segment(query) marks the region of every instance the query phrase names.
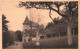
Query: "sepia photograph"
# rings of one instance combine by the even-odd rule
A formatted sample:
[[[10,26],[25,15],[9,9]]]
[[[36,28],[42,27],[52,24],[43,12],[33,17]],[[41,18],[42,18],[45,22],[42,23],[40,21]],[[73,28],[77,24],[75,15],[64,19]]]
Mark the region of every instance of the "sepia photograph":
[[[78,37],[79,39],[78,32],[78,1],[27,1],[21,0],[23,1],[15,0],[2,0],[1,4],[2,14],[2,49],[76,49],[80,48],[78,46]]]

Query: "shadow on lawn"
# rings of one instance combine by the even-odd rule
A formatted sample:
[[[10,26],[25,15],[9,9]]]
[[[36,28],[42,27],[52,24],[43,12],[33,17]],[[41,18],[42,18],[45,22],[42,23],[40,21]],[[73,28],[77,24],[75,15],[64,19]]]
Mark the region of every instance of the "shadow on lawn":
[[[68,47],[67,40],[67,36],[61,37],[50,38],[44,39],[40,39],[40,46],[36,46],[35,42],[37,41],[33,41],[33,44],[32,45],[25,43],[23,44],[23,48],[26,49],[78,49],[78,38],[76,34],[74,37],[73,35],[73,45],[69,46]]]

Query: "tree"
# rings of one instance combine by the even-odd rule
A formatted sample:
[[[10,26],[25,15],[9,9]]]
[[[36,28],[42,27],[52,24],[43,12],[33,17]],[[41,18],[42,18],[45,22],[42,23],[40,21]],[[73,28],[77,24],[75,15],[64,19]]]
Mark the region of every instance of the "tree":
[[[20,30],[18,30],[15,32],[17,35],[17,39],[20,41],[22,41],[22,34]]]
[[[3,44],[3,48],[7,47],[7,45],[9,42],[10,35],[8,31],[8,26],[6,25],[9,21],[6,20],[6,16],[2,14],[2,38]]]
[[[50,22],[46,25],[46,29],[51,28],[49,27],[54,27],[56,25],[52,22]]]
[[[70,2],[72,1],[68,2],[64,2],[66,1],[62,2],[61,1],[59,2],[26,2],[28,1],[24,2],[20,1],[19,6],[21,7],[25,6],[26,9],[33,8],[33,7],[39,9],[49,9],[50,10],[49,15],[52,20],[54,19],[51,17],[51,10],[56,12],[63,17],[65,17],[67,20],[68,25],[67,26],[67,31],[68,41],[68,45],[72,45],[72,41],[71,28],[72,18],[76,10],[78,10],[78,2],[74,1],[76,2]],[[60,9],[60,5],[61,6],[64,5],[65,7],[65,9],[61,11]],[[58,9],[53,8],[55,7]],[[66,14],[61,14],[64,13]],[[54,7],[53,7],[53,6],[54,6]]]
[[[72,29],[73,35],[76,34],[78,34],[78,11],[76,11],[74,15],[72,16],[74,16],[72,20],[73,21],[72,24]]]
[[[3,14],[2,17],[2,29],[3,31],[7,31],[8,30],[8,26],[6,24],[10,21],[7,21],[5,16]]]
[[[9,31],[10,37],[10,42],[11,44],[15,41],[17,40],[17,36],[14,31],[9,30],[8,33]]]
[[[64,18],[58,19],[60,18],[54,18],[53,22],[51,22],[48,24],[47,24],[46,28],[48,29],[49,33],[50,34],[55,35],[62,36],[66,35],[66,29],[67,25],[66,27],[67,24],[64,22],[66,22]]]

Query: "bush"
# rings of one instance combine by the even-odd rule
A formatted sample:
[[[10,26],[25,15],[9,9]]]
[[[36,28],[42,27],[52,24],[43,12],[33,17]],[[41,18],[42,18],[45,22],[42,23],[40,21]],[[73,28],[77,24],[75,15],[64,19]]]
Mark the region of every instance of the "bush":
[[[5,48],[14,43],[15,37],[15,35],[13,33],[12,35],[10,31],[5,31],[7,32],[3,32],[2,36],[3,48]]]
[[[15,33],[17,36],[17,40],[22,41],[22,32],[19,30],[18,29]]]
[[[40,39],[43,39],[44,37],[45,36],[40,36]]]
[[[5,48],[9,45],[11,37],[10,39],[10,35],[9,32],[3,32],[3,37],[2,35],[3,43],[3,48]]]

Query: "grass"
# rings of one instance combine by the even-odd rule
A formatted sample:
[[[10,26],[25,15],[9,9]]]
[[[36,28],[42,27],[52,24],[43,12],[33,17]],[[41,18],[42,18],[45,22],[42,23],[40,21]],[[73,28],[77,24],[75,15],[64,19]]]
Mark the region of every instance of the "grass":
[[[73,44],[70,46],[68,46],[67,41],[67,36],[61,37],[56,37],[43,39],[40,39],[40,46],[36,46],[36,43],[35,45],[36,41],[33,41],[32,45],[25,43],[24,42],[23,48],[34,49],[77,49],[78,47],[78,36],[76,35],[74,36],[73,37]]]

